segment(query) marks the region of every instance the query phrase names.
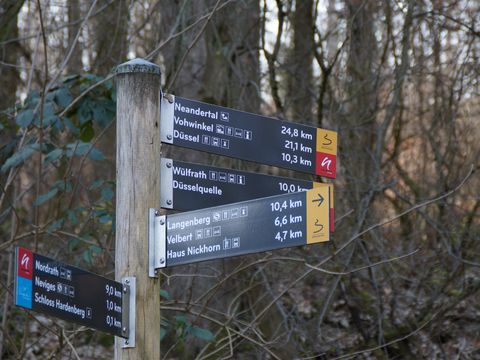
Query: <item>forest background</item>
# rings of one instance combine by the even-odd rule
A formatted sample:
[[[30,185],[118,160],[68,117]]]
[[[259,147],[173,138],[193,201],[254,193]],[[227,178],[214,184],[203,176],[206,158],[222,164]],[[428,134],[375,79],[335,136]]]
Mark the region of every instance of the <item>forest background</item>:
[[[112,278],[114,273],[115,215],[115,66],[137,56],[161,65],[163,90],[180,96],[338,131],[338,174],[335,184],[335,232],[330,243],[208,262],[162,271],[161,357],[184,359],[224,358],[267,359],[398,358],[480,359],[480,286],[479,157],[480,153],[479,98],[480,6],[475,0],[343,0],[179,0],[175,1],[69,0],[1,0],[0,13],[0,357],[6,359],[109,359],[113,353],[113,337],[12,306],[14,248],[19,245]],[[164,155],[181,160],[304,179],[321,180],[293,172],[197,152],[166,148]]]

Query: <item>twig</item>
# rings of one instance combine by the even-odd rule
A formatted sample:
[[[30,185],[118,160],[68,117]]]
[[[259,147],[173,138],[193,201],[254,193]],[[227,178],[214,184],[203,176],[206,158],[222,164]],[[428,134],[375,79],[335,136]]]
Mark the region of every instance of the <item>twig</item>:
[[[383,226],[396,220],[403,216],[420,208],[427,206],[451,195],[461,188],[470,177],[474,170],[473,164],[470,169],[470,170],[458,186],[450,191],[432,199],[416,205],[404,211],[398,215],[392,217],[382,222],[373,225],[352,237],[347,241],[338,249],[317,264],[316,267],[319,267],[329,261],[336,256],[356,240],[370,231]],[[261,311],[258,314],[250,323],[249,328],[250,328],[268,311],[270,307],[290,290],[294,286],[312,272],[315,269],[310,268],[287,286]]]
[[[393,262],[413,255],[420,251],[420,249],[416,249],[416,250],[406,254],[387,259],[361,267],[345,272],[336,272],[321,268],[317,266],[311,265],[307,263],[305,265],[310,268],[327,274],[334,275],[344,276],[347,275],[363,270],[372,268],[382,264]]]
[[[150,60],[156,55],[158,51],[162,49],[165,46],[171,41],[177,37],[188,31],[194,27],[199,23],[205,19],[211,17],[215,11],[211,11],[211,12],[204,15],[199,18],[193,23],[180,31],[172,35],[171,35],[164,41],[160,44],[151,52],[145,57],[145,59]],[[233,1],[237,1],[235,0],[228,0],[226,1],[215,10],[218,11],[220,10],[224,7]]]
[[[362,350],[352,353],[333,358],[332,359],[332,360],[336,360],[354,357],[355,356],[366,352],[370,352],[387,347],[398,342],[404,341],[406,339],[416,334],[420,331],[432,321],[439,313],[437,312],[433,314],[431,318],[427,320],[419,327],[413,331],[401,337],[388,342],[384,344],[367,349]]]

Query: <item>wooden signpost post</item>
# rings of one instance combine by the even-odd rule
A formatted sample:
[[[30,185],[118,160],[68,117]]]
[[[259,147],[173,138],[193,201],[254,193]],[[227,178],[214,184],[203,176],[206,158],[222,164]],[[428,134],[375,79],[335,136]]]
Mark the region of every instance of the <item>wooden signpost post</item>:
[[[117,173],[116,194],[116,227],[115,272],[117,279],[127,276],[136,277],[136,325],[135,344],[126,344],[122,339],[116,338],[115,349],[115,359],[160,359],[160,280],[148,277],[148,212],[150,207],[157,207],[160,202],[160,158],[161,146],[159,130],[160,114],[160,68],[154,64],[141,60],[132,60],[117,67],[116,85],[117,97],[117,154],[116,169]]]

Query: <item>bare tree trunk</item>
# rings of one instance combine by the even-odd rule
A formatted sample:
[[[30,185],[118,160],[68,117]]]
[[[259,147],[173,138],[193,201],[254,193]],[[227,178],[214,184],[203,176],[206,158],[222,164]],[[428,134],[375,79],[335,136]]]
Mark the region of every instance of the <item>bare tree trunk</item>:
[[[2,80],[2,84],[0,87],[0,110],[13,106],[15,103],[17,87],[20,81],[18,69],[16,67],[19,54],[18,48],[18,43],[15,41],[0,46],[0,60],[2,63],[0,66],[0,77]],[[17,15],[23,5],[23,1],[8,0],[3,2],[1,6],[2,14],[0,17],[0,43],[18,37]]]
[[[82,58],[82,46],[80,38],[74,43],[78,32],[80,29],[82,15],[79,0],[70,0],[67,5],[68,7],[68,20],[70,24],[68,28],[68,47],[67,52],[74,45],[74,49],[72,55],[67,65],[67,72],[70,73],[77,74],[81,73],[83,69]]]
[[[108,73],[117,65],[126,59],[128,48],[127,38],[129,21],[128,10],[128,4],[127,0],[114,0],[96,17],[95,30],[95,49],[96,55],[93,68],[95,72],[104,75]],[[108,2],[103,0],[98,2],[97,8],[99,9]]]
[[[373,168],[373,156],[372,152],[375,133],[375,122],[377,99],[374,66],[377,53],[373,13],[373,3],[369,2],[353,0],[347,0],[346,5],[348,13],[349,50],[347,64],[347,82],[346,87],[347,101],[347,127],[340,143],[343,156],[343,166],[352,194],[349,198],[353,201],[352,206],[356,207],[360,201],[361,196],[368,187],[368,180]]]
[[[207,30],[207,55],[206,70],[203,78],[206,85],[203,91],[203,97],[221,105],[234,107],[247,111],[256,112],[259,108],[260,100],[259,55],[258,51],[260,31],[259,3],[255,0],[251,0],[236,4],[235,11],[227,9],[220,11],[219,16],[213,19]]]
[[[312,87],[313,67],[314,46],[313,31],[314,22],[313,17],[313,0],[295,1],[295,11],[293,17],[293,53],[291,57],[291,61],[287,102],[290,106],[290,116],[292,120],[311,124],[313,120],[312,108],[313,104],[313,91]]]
[[[95,29],[95,49],[96,55],[93,68],[93,72],[101,75],[106,75],[117,65],[125,60],[127,55],[128,49],[127,38],[129,22],[128,9],[128,2],[125,0],[114,0],[99,14],[96,16]],[[88,169],[87,171],[94,173],[100,178],[108,180],[113,180],[115,173],[115,143],[116,123],[112,124],[98,144],[99,149],[104,153],[108,161],[108,165],[97,169]],[[106,0],[100,0],[97,5],[97,9],[100,9],[109,2]],[[97,128],[96,131],[102,131]]]

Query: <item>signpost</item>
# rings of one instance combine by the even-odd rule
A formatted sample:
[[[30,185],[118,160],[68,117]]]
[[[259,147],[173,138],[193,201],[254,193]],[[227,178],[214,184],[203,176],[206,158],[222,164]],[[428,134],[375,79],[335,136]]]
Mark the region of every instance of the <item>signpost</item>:
[[[106,332],[124,338],[129,338],[129,316],[130,286],[103,277],[35,253],[25,248],[17,247],[15,265],[15,305],[39,312]]]
[[[221,155],[242,159],[332,178],[336,176],[337,132],[279,120],[272,118],[196,101],[170,95],[164,95],[161,104],[161,132],[160,136],[162,142]]]
[[[329,211],[330,195],[328,187],[319,187],[308,191],[275,196],[171,215],[155,217],[151,226],[151,257],[154,261],[149,265],[156,269],[197,262],[289,247],[330,241],[330,228]]]

